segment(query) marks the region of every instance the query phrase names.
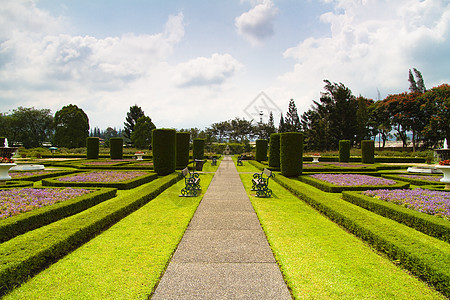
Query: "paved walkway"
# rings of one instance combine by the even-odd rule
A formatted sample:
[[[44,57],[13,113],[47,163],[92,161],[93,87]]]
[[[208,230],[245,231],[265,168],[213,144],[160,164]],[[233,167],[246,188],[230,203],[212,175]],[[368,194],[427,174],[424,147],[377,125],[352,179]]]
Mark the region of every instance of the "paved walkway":
[[[154,294],[152,299],[291,299],[290,294],[279,270],[258,219],[244,188],[234,164],[230,157],[225,157],[218,169],[173,257]]]

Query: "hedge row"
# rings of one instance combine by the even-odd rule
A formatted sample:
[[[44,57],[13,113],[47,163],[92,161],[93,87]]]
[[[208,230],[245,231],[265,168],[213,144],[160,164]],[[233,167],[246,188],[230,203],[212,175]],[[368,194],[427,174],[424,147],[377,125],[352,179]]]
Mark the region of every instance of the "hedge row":
[[[424,233],[450,243],[450,222],[442,218],[427,214],[407,208],[397,204],[381,200],[376,198],[363,195],[359,192],[347,191],[349,192],[343,192],[343,199],[349,202],[376,213],[384,217],[387,217],[398,222],[406,225]]]
[[[176,129],[156,129],[152,131],[153,136],[152,143],[154,167],[155,172],[159,175],[166,175],[170,174],[175,171],[176,167]]]
[[[268,141],[265,139],[257,139],[255,143],[256,147],[255,159],[260,162],[262,161],[266,161],[268,160],[267,156],[268,148]]]
[[[29,231],[78,213],[95,205],[116,196],[117,189],[109,188],[101,188],[103,189],[98,189],[86,195],[67,200],[48,206],[43,207],[5,219],[0,221],[0,243],[8,240]]]
[[[70,174],[78,172],[79,171],[70,170],[66,171],[48,171],[48,172],[35,175],[26,176],[18,178],[14,178],[15,181],[38,181],[47,178],[61,176]],[[31,172],[29,171],[17,171],[13,172],[9,172],[12,173]],[[0,188],[2,188],[1,185]]]
[[[27,181],[23,180],[19,181],[14,180],[10,180],[5,183],[7,184],[1,185],[0,184],[0,189],[4,189],[22,187],[28,187],[33,186],[33,182],[31,181]]]
[[[178,174],[173,173],[152,182],[144,189],[130,195],[122,197],[117,197],[97,205],[73,216],[61,220],[19,236],[0,245],[0,259],[2,263],[0,267],[0,295],[4,294],[22,282],[89,240],[118,221],[150,201],[178,180]]]
[[[155,173],[151,172],[147,172],[148,174],[137,177],[126,181],[116,182],[72,182],[74,181],[67,182],[57,180],[62,177],[47,179],[42,179],[42,185],[45,186],[70,187],[103,187],[116,188],[120,190],[132,189],[138,186],[149,182],[157,178],[159,176]],[[120,172],[127,172],[125,171],[117,171]],[[62,176],[67,177],[72,175]]]
[[[444,185],[446,184],[439,181],[429,181],[420,179],[404,177],[394,174],[383,174],[382,177],[385,178],[389,179],[400,180],[408,182],[415,185],[421,185],[419,186],[426,185]],[[420,175],[423,176],[427,176],[434,177],[434,175]],[[407,174],[402,174],[405,175]]]
[[[333,193],[340,193],[344,191],[362,191],[366,190],[385,189],[400,189],[409,188],[410,184],[405,182],[398,182],[393,185],[371,186],[367,185],[353,186],[340,186],[330,183],[308,176],[303,175],[298,177],[298,180],[311,185],[323,191]]]
[[[384,252],[393,260],[397,261],[417,276],[432,285],[446,296],[450,298],[450,244],[424,234],[391,220],[385,218],[374,213],[335,197],[325,197],[322,191],[309,189],[302,184],[289,179],[281,175],[277,175],[274,179],[297,196],[337,223],[364,240],[380,251]]]

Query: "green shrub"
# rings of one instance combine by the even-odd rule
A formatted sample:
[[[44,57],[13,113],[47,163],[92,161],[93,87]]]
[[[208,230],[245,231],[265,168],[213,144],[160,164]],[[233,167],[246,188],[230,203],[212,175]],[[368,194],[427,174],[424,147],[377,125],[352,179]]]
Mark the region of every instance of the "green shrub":
[[[88,137],[86,141],[87,149],[87,156],[86,154],[87,159],[98,159],[99,157],[99,138],[97,137]]]
[[[187,166],[189,162],[189,151],[190,133],[188,132],[177,132],[176,135],[176,167],[179,168],[183,168]]]
[[[270,135],[269,148],[269,167],[275,169],[279,169],[280,167],[280,134],[278,133],[274,133]]]
[[[97,189],[86,195],[56,203],[52,205],[43,207],[2,220],[0,220],[0,243],[4,242],[19,235],[75,214],[98,204],[115,196],[117,190],[112,188],[104,188],[100,189]]]
[[[361,151],[362,155],[361,160],[362,163],[366,163],[373,164],[375,161],[375,148],[374,141],[372,140],[362,140],[361,143]]]
[[[289,177],[293,177],[298,176],[302,174],[303,158],[303,134],[298,132],[286,132],[281,134],[280,139],[280,164],[281,172],[284,176]]]
[[[262,161],[266,161],[267,159],[268,141],[264,139],[259,139],[257,140],[256,141],[256,153],[255,157],[256,161],[260,162]]]
[[[350,158],[350,140],[340,140],[339,143],[339,162],[349,162]]]
[[[442,218],[413,210],[394,203],[363,195],[359,192],[343,192],[343,199],[349,202],[376,213],[384,217],[386,217],[408,226],[424,233],[450,243],[450,222]]]
[[[196,138],[194,139],[193,140],[193,159],[203,160],[204,158],[205,140],[206,139]]]
[[[159,175],[167,175],[176,171],[176,129],[154,129],[153,134],[152,147],[153,153],[154,171]]]
[[[119,137],[113,137],[115,138],[110,138],[110,158],[113,159],[122,159],[123,157],[123,138]]]

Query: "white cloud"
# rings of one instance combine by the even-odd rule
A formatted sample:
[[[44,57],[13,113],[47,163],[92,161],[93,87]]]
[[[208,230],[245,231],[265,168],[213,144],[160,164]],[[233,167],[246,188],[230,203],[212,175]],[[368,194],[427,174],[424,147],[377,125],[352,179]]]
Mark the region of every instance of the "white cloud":
[[[335,11],[323,14],[320,19],[330,26],[331,36],[318,38],[311,37],[284,52],[285,58],[293,58],[296,62],[294,70],[280,77],[281,81],[300,90],[322,90],[324,79],[343,83],[352,89],[354,94],[361,94],[368,97],[376,97],[376,89],[379,88],[383,97],[391,93],[403,92],[408,89],[407,75],[408,69],[415,67],[421,71],[426,83],[433,85],[449,80],[448,70],[450,66],[450,57],[441,54],[450,52],[450,3],[445,0],[405,0],[391,1],[361,0],[357,1],[342,0],[338,1],[327,1],[335,4]],[[309,99],[304,99],[305,103],[318,98],[319,94],[310,92]],[[440,52],[439,61],[431,54]]]
[[[239,34],[241,35],[250,42],[255,45],[260,43],[267,38],[274,34],[274,25],[273,23],[278,10],[274,5],[271,0],[258,1],[260,2],[256,6],[247,12],[244,13],[235,19],[235,25]]]
[[[234,75],[238,70],[242,68],[242,64],[240,63],[229,54],[222,54],[214,53],[210,58],[200,57],[188,61],[177,66],[175,69],[174,81],[177,86],[184,87],[191,86],[218,85]]]

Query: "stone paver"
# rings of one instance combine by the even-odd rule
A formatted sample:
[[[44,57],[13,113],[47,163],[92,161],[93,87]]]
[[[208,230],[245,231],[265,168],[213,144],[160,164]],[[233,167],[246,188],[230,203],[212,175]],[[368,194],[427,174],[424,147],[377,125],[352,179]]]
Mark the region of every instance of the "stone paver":
[[[225,157],[218,169],[173,257],[154,294],[151,299],[291,299],[290,294],[279,270],[265,236],[240,179],[235,166],[230,157]]]

